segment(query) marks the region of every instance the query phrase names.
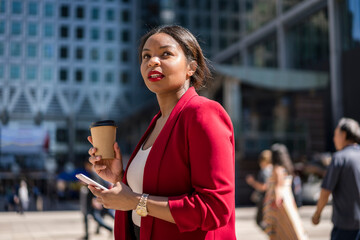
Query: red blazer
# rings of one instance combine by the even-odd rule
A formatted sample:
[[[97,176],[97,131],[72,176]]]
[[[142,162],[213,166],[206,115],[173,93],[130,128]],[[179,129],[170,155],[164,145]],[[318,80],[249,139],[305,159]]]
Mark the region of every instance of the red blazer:
[[[143,184],[143,192],[152,195],[169,197],[169,207],[176,224],[170,223],[151,216],[142,217],[140,235],[142,240],[232,240],[236,239],[235,232],[235,204],[234,137],[232,124],[230,118],[220,104],[206,98],[198,96],[194,88],[190,88],[182,97],[172,111],[165,125],[154,143],[150,152],[145,166]],[[130,240],[129,226],[131,217],[130,212],[116,211],[114,232],[116,240]],[[147,137],[150,133],[161,113],[158,113],[151,122],[149,127],[135,149],[130,159],[122,182],[127,183],[126,178],[127,170],[132,160]]]

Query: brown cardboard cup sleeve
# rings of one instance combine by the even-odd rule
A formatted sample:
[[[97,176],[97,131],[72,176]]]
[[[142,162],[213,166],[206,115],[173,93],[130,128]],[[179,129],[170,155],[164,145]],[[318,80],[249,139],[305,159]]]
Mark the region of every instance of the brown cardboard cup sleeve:
[[[103,160],[104,159],[114,159],[114,144],[116,140],[116,126],[114,121],[112,120],[103,120],[105,121],[100,121],[92,123],[90,127],[91,136],[92,136],[93,145],[97,150],[96,154],[94,155],[101,155]]]

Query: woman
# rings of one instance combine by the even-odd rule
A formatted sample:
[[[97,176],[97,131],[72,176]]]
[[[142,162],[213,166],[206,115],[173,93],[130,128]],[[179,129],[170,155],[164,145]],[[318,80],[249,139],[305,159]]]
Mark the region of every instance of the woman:
[[[251,194],[251,200],[256,203],[257,208],[256,221],[257,225],[263,230],[264,230],[263,216],[263,204],[265,195],[267,188],[267,182],[272,173],[273,166],[272,163],[272,153],[271,151],[266,149],[261,152],[259,156],[259,162],[260,170],[258,174],[257,179],[254,178],[253,175],[247,175],[245,181],[256,190]]]
[[[286,146],[282,144],[275,144],[271,146],[273,169],[271,177],[268,180],[268,189],[267,189],[264,201],[264,215],[265,231],[271,240],[277,239],[300,240],[307,239],[302,224],[294,198],[291,188],[292,176],[294,173],[294,168],[292,163]]]
[[[115,184],[112,189],[103,191],[88,187],[105,207],[116,209],[115,226],[115,240],[136,239],[146,240],[183,239],[192,240],[235,239],[235,210],[234,195],[235,191],[234,170],[234,136],[231,120],[223,108],[218,103],[197,95],[195,90],[204,85],[204,80],[210,77],[210,73],[198,42],[189,31],[179,26],[165,26],[152,30],[142,38],[139,49],[139,57],[141,64],[141,74],[148,89],[156,94],[160,112],[154,118],[135,149],[124,172],[120,150],[116,142],[114,148],[116,157],[109,166],[100,164],[101,156],[96,156],[96,149],[91,147],[89,160],[100,177]]]

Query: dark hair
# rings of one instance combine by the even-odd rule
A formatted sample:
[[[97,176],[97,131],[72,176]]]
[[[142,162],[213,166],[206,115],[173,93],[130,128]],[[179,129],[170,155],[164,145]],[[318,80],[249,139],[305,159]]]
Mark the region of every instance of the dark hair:
[[[346,133],[346,140],[352,141],[358,143],[360,143],[360,130],[359,123],[353,119],[349,118],[341,118],[338,124],[339,129],[344,132]]]
[[[283,166],[289,174],[293,175],[294,173],[294,168],[287,148],[284,144],[276,143],[271,146],[272,156],[272,161],[274,165],[276,165]]]
[[[211,78],[211,73],[207,65],[207,60],[204,56],[201,48],[198,42],[194,36],[190,31],[183,27],[176,25],[166,25],[164,26],[160,26],[151,30],[142,37],[140,41],[138,55],[140,63],[142,62],[142,50],[148,38],[155,34],[160,33],[164,33],[169,35],[176,40],[181,47],[188,61],[196,61],[197,65],[197,68],[195,72],[190,78],[190,85],[195,87],[196,90],[204,86],[207,79]]]

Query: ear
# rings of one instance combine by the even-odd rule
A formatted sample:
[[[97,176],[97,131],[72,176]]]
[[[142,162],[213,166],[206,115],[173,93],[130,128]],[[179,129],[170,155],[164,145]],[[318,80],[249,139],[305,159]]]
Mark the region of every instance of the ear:
[[[188,68],[187,77],[191,77],[196,71],[197,67],[198,66],[196,61],[193,60],[189,63]]]

